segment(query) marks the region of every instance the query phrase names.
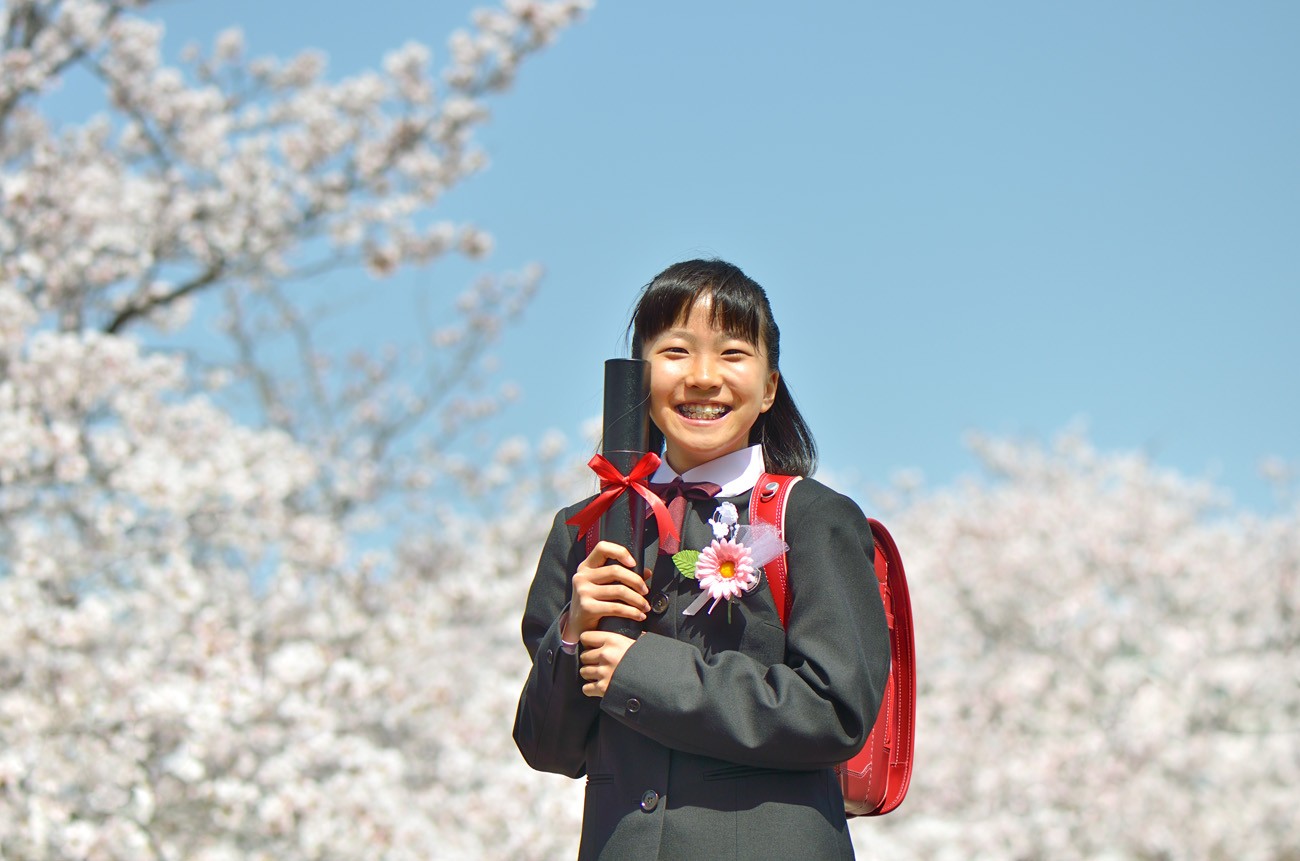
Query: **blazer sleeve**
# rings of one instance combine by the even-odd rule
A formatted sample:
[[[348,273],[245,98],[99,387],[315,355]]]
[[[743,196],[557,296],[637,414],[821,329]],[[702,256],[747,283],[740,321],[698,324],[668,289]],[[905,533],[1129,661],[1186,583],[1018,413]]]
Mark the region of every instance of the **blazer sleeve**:
[[[599,701],[582,695],[577,657],[562,651],[560,621],[568,605],[571,588],[571,577],[581,559],[581,546],[576,544],[576,529],[565,524],[569,509],[557,513],[529,592],[522,624],[522,636],[532,661],[532,666],[519,700],[513,733],[515,741],[525,760],[534,769],[577,777],[585,773],[586,741],[599,712]]]
[[[879,710],[889,669],[888,631],[872,565],[873,543],[865,516],[853,501],[809,479],[793,487],[786,522],[791,600],[784,662],[768,666],[737,650],[725,651],[707,657],[694,645],[654,634],[643,635],[624,655],[600,704],[603,711],[667,747],[753,766],[798,769],[832,766],[852,757],[862,746]]]

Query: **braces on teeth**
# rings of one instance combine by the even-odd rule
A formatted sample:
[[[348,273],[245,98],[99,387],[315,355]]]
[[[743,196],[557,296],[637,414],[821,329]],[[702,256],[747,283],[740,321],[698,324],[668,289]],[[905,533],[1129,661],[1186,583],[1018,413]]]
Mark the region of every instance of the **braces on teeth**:
[[[728,410],[727,406],[717,405],[711,405],[707,406],[699,405],[683,405],[678,408],[683,415],[692,418],[718,418],[725,414]]]

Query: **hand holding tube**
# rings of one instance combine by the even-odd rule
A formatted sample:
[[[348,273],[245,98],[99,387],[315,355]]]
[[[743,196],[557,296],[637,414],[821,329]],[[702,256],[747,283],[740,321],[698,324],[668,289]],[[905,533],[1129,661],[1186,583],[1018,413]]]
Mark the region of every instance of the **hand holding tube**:
[[[607,541],[600,541],[579,566],[572,579],[572,594],[568,618],[562,636],[564,641],[577,642],[583,633],[597,629],[602,619],[612,617],[638,623],[644,620],[650,609],[646,596],[649,591],[647,582],[651,572],[646,568],[639,575],[636,571],[636,560],[626,548]]]

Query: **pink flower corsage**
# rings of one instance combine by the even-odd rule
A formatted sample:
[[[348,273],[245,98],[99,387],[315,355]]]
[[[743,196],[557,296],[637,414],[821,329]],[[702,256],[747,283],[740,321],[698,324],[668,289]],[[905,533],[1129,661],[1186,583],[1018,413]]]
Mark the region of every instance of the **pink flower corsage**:
[[[730,618],[731,603],[755,588],[761,582],[761,567],[788,549],[773,526],[763,524],[756,527],[739,525],[735,506],[724,501],[715,512],[710,521],[716,538],[701,551],[681,550],[671,558],[683,576],[697,580],[702,594],[683,611],[683,615],[695,615],[710,598],[709,613],[723,600],[728,601],[728,618]]]
[[[701,589],[706,591],[713,598],[710,613],[719,600],[734,599],[754,588],[760,580],[748,547],[729,539],[716,539],[699,554],[695,569],[695,577]]]

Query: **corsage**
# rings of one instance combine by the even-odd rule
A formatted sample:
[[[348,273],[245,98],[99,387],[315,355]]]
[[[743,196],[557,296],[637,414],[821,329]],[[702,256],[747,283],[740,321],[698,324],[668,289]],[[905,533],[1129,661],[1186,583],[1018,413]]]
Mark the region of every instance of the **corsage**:
[[[754,589],[761,581],[762,566],[788,550],[776,527],[770,524],[740,525],[736,507],[731,502],[722,502],[708,521],[714,534],[713,542],[701,550],[681,550],[670,558],[683,577],[696,580],[701,590],[701,595],[683,611],[683,615],[695,615],[711,599],[709,614],[723,600],[727,601],[729,621],[732,602]]]

